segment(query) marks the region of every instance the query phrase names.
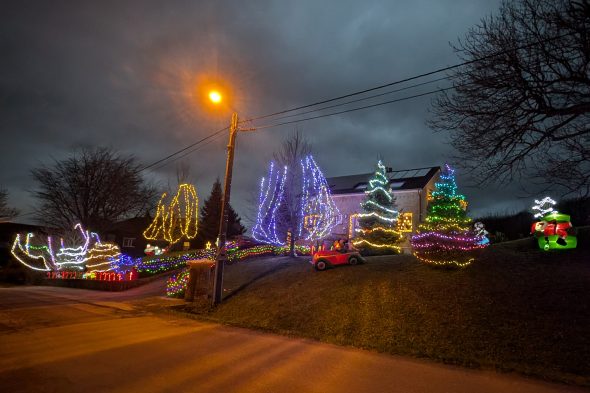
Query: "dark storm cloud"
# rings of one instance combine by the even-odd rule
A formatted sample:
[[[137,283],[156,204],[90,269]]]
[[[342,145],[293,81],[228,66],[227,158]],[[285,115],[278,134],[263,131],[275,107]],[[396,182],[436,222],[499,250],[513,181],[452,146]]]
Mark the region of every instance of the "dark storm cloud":
[[[481,0],[417,1],[308,1],[291,2],[252,1],[244,2],[147,1],[79,2],[15,2],[3,8],[0,32],[0,125],[3,141],[0,148],[0,184],[10,189],[12,203],[25,209],[32,204],[27,195],[30,168],[53,157],[61,158],[80,145],[110,145],[150,163],[226,125],[230,113],[214,114],[194,100],[194,86],[203,73],[230,81],[235,98],[233,106],[244,117],[263,114],[363,89],[458,62],[448,45],[498,6],[498,1]],[[430,97],[425,97],[365,111],[302,123],[297,126],[313,141],[316,159],[328,176],[371,171],[379,154],[397,169],[440,164],[452,154],[443,134],[433,134],[425,125]],[[246,212],[246,200],[257,186],[273,150],[294,129],[293,125],[239,135],[233,201],[240,212]],[[203,197],[216,176],[223,176],[225,139],[221,137],[185,158]],[[465,189],[475,209],[513,202],[513,193]],[[152,171],[147,175],[165,184],[174,173],[174,164]],[[394,98],[432,89],[433,85],[390,96]]]

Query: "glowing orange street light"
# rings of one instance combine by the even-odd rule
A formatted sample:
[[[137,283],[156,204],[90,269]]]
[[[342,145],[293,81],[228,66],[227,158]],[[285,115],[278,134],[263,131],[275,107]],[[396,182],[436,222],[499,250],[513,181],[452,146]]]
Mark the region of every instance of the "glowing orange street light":
[[[221,103],[222,99],[222,95],[217,91],[215,90],[213,90],[209,92],[209,99],[213,104],[217,104]]]

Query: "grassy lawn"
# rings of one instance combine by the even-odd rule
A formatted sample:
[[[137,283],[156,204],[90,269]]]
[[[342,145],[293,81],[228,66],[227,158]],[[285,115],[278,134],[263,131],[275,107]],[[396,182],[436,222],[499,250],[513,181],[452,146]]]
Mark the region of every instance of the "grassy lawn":
[[[322,272],[314,272],[306,259],[272,258],[247,261],[228,266],[226,270],[226,301],[207,316],[224,323],[311,338],[327,342],[370,349],[388,353],[422,357],[448,363],[518,372],[543,378],[590,386],[590,258],[588,250],[580,249],[570,252],[543,252],[531,249],[529,240],[511,242],[489,247],[472,267],[456,271],[435,270],[406,255],[369,258],[366,265],[341,267]]]

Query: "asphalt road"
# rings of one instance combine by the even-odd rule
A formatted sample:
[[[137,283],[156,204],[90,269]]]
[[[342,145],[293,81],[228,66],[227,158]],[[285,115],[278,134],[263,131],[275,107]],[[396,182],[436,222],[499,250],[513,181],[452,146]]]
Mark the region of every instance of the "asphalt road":
[[[516,376],[471,370],[319,343],[201,322],[167,314],[146,311],[152,302],[160,304],[168,300],[149,297],[162,292],[162,282],[157,282],[121,294],[48,287],[24,287],[0,288],[0,392],[305,392],[401,392],[405,393],[422,392],[482,393],[491,392],[588,392],[571,386],[544,383]]]

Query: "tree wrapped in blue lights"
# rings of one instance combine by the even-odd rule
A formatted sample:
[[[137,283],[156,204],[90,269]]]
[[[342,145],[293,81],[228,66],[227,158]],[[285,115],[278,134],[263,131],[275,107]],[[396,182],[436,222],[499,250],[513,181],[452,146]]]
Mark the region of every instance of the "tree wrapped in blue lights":
[[[446,267],[466,267],[475,259],[474,251],[486,246],[484,236],[476,234],[471,230],[471,220],[466,213],[467,203],[463,195],[458,193],[454,171],[449,165],[445,165],[444,170],[440,177],[440,182],[435,183],[435,189],[428,198],[428,212],[424,222],[420,224],[416,233],[411,240],[414,255],[422,261],[433,266]]]
[[[269,175],[261,180],[258,209],[256,223],[252,230],[253,237],[261,242],[278,246],[288,246],[293,254],[296,240],[301,239],[312,241],[326,237],[336,224],[339,212],[333,200],[325,177],[311,155],[307,155],[300,161],[299,170],[293,170],[286,167],[279,169],[274,162],[270,162]],[[296,210],[294,215],[290,205],[294,205]],[[288,195],[295,201],[286,201]]]
[[[257,217],[255,225],[252,230],[253,237],[257,240],[261,242],[277,246],[281,246],[285,245],[286,235],[282,226],[282,220],[278,219],[279,208],[284,201],[284,190],[288,169],[286,166],[281,169],[276,167],[275,163],[270,161],[268,177],[261,178]]]
[[[377,165],[377,169],[374,176],[369,180],[367,188],[365,192],[365,199],[361,204],[363,212],[358,215],[359,227],[356,231],[358,235],[353,242],[354,245],[366,253],[374,254],[399,253],[401,249],[399,244],[402,240],[402,236],[401,232],[397,230],[397,222],[399,214],[396,208],[396,201],[395,197],[389,188],[389,180],[386,175],[386,169],[380,160]]]

